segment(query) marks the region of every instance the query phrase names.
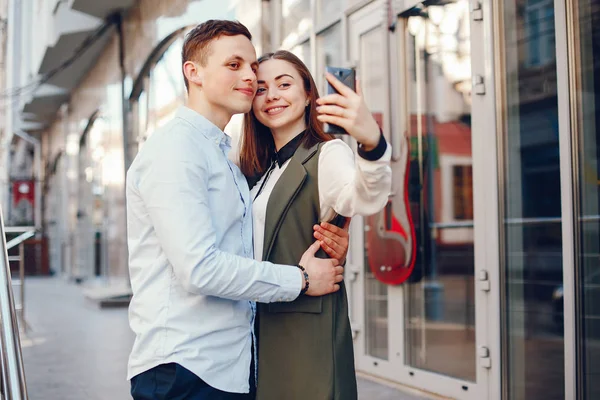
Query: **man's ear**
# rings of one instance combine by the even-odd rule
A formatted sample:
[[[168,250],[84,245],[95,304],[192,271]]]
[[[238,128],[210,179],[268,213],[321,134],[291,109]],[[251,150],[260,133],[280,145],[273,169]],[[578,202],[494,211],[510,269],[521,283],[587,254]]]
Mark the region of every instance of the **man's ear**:
[[[193,83],[199,86],[202,86],[203,72],[201,68],[197,66],[194,62],[190,61],[186,61],[183,66],[184,73],[189,82]]]

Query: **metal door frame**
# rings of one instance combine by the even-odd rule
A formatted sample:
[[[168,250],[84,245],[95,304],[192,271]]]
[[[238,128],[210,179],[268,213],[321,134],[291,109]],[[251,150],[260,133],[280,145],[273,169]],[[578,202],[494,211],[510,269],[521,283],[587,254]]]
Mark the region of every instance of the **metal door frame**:
[[[364,331],[364,275],[361,267],[364,261],[363,223],[362,218],[354,218],[351,229],[351,252],[349,259],[348,274],[355,280],[348,286],[352,303],[351,319],[356,332],[356,347],[357,369],[412,387],[459,399],[500,399],[501,387],[500,360],[500,272],[498,163],[490,161],[490,155],[497,155],[497,138],[496,109],[494,39],[495,26],[492,0],[484,0],[480,9],[471,5],[471,40],[472,74],[481,76],[485,85],[485,94],[472,96],[472,143],[474,202],[475,272],[476,338],[477,354],[481,356],[486,352],[491,356],[477,366],[476,382],[470,382],[415,368],[405,364],[404,333],[404,290],[402,285],[388,288],[388,309],[389,361],[383,361],[367,355]],[[359,35],[364,32],[349,32],[349,19],[368,18],[369,12],[379,16],[379,20],[370,22],[373,27],[391,22],[384,18],[392,9],[396,32],[388,33],[389,53],[389,71],[400,71],[404,57],[402,40],[398,40],[404,28],[402,18],[395,16],[421,2],[413,0],[401,0],[393,2],[374,1],[359,9],[355,9],[344,18],[346,39],[345,54],[348,60],[350,55],[350,35]],[[389,121],[391,132],[400,132],[403,115],[398,105],[402,105],[402,93],[406,93],[403,73],[388,73],[390,86],[396,89],[390,92],[391,111]],[[390,140],[395,149],[399,144],[398,137],[392,136]],[[483,272],[487,273],[489,281],[482,280]],[[378,15],[373,11],[377,8],[381,9]],[[483,366],[489,362],[490,367]]]
[[[355,337],[355,354],[357,370],[388,379],[397,381],[397,372],[402,368],[404,335],[401,323],[404,317],[401,286],[388,286],[388,360],[384,360],[368,355],[366,351],[365,295],[364,252],[364,222],[362,217],[356,216],[353,220],[351,226],[351,249],[347,271],[350,281],[348,285],[350,308],[350,317]],[[384,32],[388,31],[384,12],[387,2],[379,0],[369,2],[364,2],[346,11],[342,22],[344,51],[343,55],[348,65],[356,66],[358,60],[353,59],[355,53],[352,49],[353,44],[360,44],[357,40],[363,35],[383,27]],[[390,95],[386,92],[386,104],[384,110],[384,133],[389,133],[391,120],[390,114]],[[385,77],[389,77],[389,56],[385,55]],[[384,48],[388,48],[389,34],[382,34],[382,40],[386,43]],[[355,146],[354,139],[351,144]]]

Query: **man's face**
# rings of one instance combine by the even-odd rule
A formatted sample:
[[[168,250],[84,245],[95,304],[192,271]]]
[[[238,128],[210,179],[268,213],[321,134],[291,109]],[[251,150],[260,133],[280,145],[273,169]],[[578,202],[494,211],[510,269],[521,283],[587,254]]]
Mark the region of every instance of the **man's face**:
[[[214,111],[222,110],[230,116],[239,113],[247,113],[251,108],[253,99],[257,88],[256,71],[258,67],[255,49],[250,40],[241,34],[234,36],[223,36],[211,42],[209,53],[205,66],[201,68],[203,72],[202,89],[204,96]]]

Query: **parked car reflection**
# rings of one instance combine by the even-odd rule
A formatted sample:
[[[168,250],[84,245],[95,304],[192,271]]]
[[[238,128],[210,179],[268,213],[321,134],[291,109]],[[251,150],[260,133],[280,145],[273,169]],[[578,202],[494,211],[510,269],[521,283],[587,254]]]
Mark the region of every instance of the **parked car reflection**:
[[[600,268],[590,273],[584,278],[580,288],[582,296],[586,299],[585,303],[581,304],[582,324],[582,329],[586,334],[586,338],[600,339]],[[556,332],[562,334],[564,331],[564,315],[563,311],[564,295],[564,288],[561,284],[553,290],[552,299],[552,303],[553,321]],[[595,255],[597,260],[600,258],[600,255]]]

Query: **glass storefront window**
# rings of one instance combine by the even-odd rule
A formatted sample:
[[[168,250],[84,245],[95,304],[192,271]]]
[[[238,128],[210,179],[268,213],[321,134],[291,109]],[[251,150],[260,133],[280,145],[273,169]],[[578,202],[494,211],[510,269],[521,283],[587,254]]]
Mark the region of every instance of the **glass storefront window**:
[[[563,400],[565,396],[563,327],[556,322],[562,318],[563,306],[556,299],[563,282],[561,192],[558,128],[557,72],[555,59],[554,0],[503,0],[503,47],[500,53],[504,63],[505,97],[502,105],[504,130],[500,134],[502,141],[500,161],[503,220],[503,267],[505,297],[502,317],[504,325],[503,345],[507,359],[501,360],[506,372],[505,382],[509,400],[543,399],[548,400]]]
[[[312,27],[311,2],[310,0],[282,0],[282,14],[283,46],[286,47],[293,44],[303,36],[308,34]]]
[[[407,12],[406,53],[408,104],[409,163],[407,167],[409,207],[414,225],[417,254],[414,273],[405,284],[405,345],[406,363],[413,367],[469,381],[476,381],[476,369],[474,274],[473,168],[472,161],[470,39],[469,0],[456,0],[428,6],[424,3]],[[400,210],[403,200],[394,198],[394,211]],[[394,180],[405,176],[394,170]]]
[[[326,83],[324,78],[325,68],[327,66],[342,66],[343,58],[341,43],[342,43],[342,37],[341,24],[337,23],[321,33],[317,36],[316,45],[317,68],[316,75],[313,75],[319,88],[320,93],[325,93],[324,88]]]
[[[578,155],[577,178],[579,212],[577,216],[579,235],[579,244],[575,247],[579,249],[577,292],[578,311],[577,315],[581,342],[578,369],[582,395],[582,399],[589,400],[600,398],[600,380],[597,379],[600,372],[600,365],[597,360],[600,359],[600,111],[600,37],[596,27],[600,25],[600,3],[596,0],[579,0],[576,7],[579,14],[575,24],[579,47],[575,49],[577,70],[571,72],[576,75],[577,87],[575,95],[578,110],[576,147]],[[562,290],[555,292],[556,308],[562,313]]]
[[[184,103],[186,95],[184,80],[181,71],[181,50],[184,40],[180,38],[174,42],[164,54],[151,73],[150,77],[148,94],[149,98],[149,104],[148,117],[152,131],[163,125],[171,119],[178,107]],[[147,132],[148,136],[152,132]]]
[[[144,89],[137,100],[134,109],[137,115],[135,123],[137,139],[140,145],[159,127],[171,119],[179,106],[183,105],[187,96],[183,76],[181,72],[181,50],[184,38],[179,38],[171,44],[151,71],[149,76],[145,78]]]

